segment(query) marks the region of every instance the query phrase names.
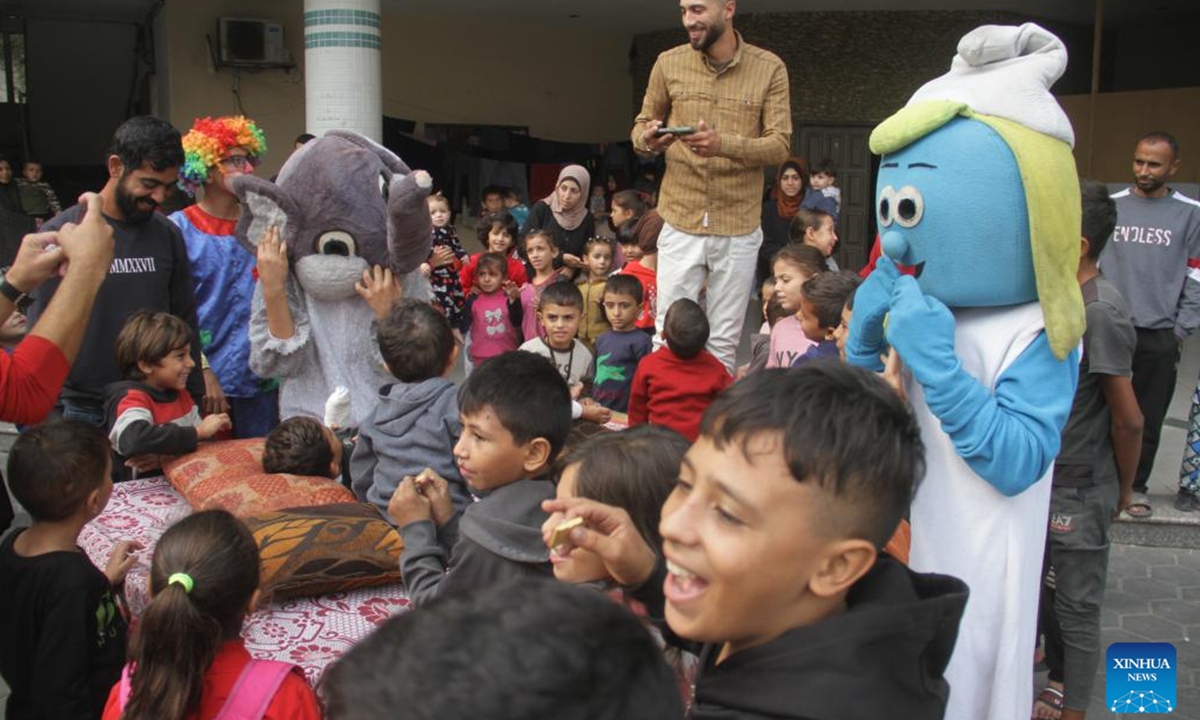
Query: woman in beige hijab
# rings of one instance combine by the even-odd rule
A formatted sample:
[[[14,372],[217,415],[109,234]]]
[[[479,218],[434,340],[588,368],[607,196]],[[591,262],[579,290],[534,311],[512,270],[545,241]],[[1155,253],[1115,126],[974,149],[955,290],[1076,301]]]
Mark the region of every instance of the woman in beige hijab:
[[[548,230],[557,243],[563,265],[573,272],[583,267],[582,258],[586,241],[595,234],[594,218],[587,208],[587,201],[590,191],[590,175],[586,169],[578,165],[568,165],[560,172],[555,189],[547,196],[533,205],[528,218],[521,231],[522,235],[534,229]]]

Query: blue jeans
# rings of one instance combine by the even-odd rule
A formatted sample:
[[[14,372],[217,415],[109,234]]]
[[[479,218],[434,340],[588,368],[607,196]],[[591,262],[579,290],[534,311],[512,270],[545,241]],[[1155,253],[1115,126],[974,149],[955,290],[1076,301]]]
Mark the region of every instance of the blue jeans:
[[[97,405],[61,398],[55,408],[56,412],[63,418],[79,420],[103,429],[106,423],[103,406]]]
[[[236,439],[265,437],[279,422],[278,390],[276,389],[249,398],[227,397],[230,407],[230,416],[233,427],[233,435]]]

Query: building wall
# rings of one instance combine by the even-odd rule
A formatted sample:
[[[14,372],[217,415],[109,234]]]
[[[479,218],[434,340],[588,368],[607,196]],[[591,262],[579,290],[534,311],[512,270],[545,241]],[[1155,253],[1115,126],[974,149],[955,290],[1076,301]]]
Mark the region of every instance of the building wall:
[[[1112,75],[1111,91],[1123,91],[1174,88],[1197,85],[1196,37],[1200,36],[1200,23],[1157,23],[1153,25],[1124,28],[1113,37],[1112,54],[1118,61]]]
[[[383,17],[383,114],[423,122],[528,126],[532,136],[563,141],[594,142],[624,139],[631,120],[629,100],[632,91],[628,68],[629,36],[623,33],[541,28],[478,20],[452,20],[405,16],[385,10]],[[264,18],[284,22],[286,42],[298,66],[294,71],[267,70],[240,73],[241,108],[264,128],[271,151],[260,174],[271,175],[286,158],[293,138],[305,130],[302,4],[301,0],[206,0],[202,2],[174,2],[166,5],[166,42],[170,80],[169,98],[163,99],[173,123],[184,129],[198,116],[236,113],[240,110],[232,89],[236,78],[230,70],[212,71],[204,35],[215,35],[218,16]]]
[[[1088,158],[1091,100],[1089,94],[1059,97],[1060,102],[1070,118],[1076,133],[1075,155],[1080,174],[1105,182],[1132,182],[1132,155],[1137,139],[1148,132],[1162,130],[1174,134],[1180,143],[1182,163],[1174,181],[1194,183],[1200,182],[1200,87],[1178,89],[1107,93],[1097,94],[1096,103],[1095,140],[1091,144],[1091,165],[1089,170]]]
[[[294,137],[305,131],[305,95],[303,81],[303,4],[301,0],[205,0],[201,2],[170,2],[165,7],[165,49],[169,79],[168,97],[162,100],[174,125],[185,132],[197,117],[244,113],[255,120],[265,133],[269,150],[264,166],[257,174],[271,176],[288,156]],[[216,52],[217,19],[222,16],[270,19],[284,23],[285,42],[297,65],[296,70],[231,71],[214,69],[206,37],[213,40],[212,52]]]
[[[106,150],[114,130],[124,120],[133,78],[135,27],[128,24],[63,20],[29,20],[26,26],[28,115],[31,152],[47,165],[103,165]],[[63,48],[69,48],[69,58],[86,58],[86,62],[64,62]]]
[[[628,60],[630,36],[624,32],[537,27],[490,19],[480,20],[402,16],[385,10],[383,21],[384,115],[429,122],[528,126],[532,137],[568,142],[605,142],[627,138],[632,119],[629,101],[632,91]]]
[[[1011,13],[983,12],[916,11],[912,12],[809,12],[738,15],[734,24],[747,41],[775,52],[788,65],[794,121],[798,124],[831,125],[877,124],[901,107],[921,84],[947,71],[960,37],[975,27],[989,23],[1017,24],[1028,19]],[[687,41],[680,27],[634,37],[633,78],[635,107],[640,107],[651,67],[661,51]],[[1090,57],[1091,29],[1055,26],[1051,29],[1062,37],[1071,55]],[[1056,91],[1086,92],[1089,86],[1089,63],[1072,63],[1055,87]]]
[[[959,37],[982,23],[1022,23],[1030,18],[999,12],[920,12],[810,12],[737,16],[735,24],[747,41],[776,52],[788,66],[792,90],[791,98],[797,133],[802,125],[876,125],[901,107],[921,84],[948,71]],[[1192,51],[1177,29],[1128,27],[1106,32],[1101,65],[1101,90],[1121,89],[1127,92],[1102,92],[1099,96],[1090,176],[1115,183],[1129,179],[1131,152],[1137,137],[1150,130],[1165,129],[1179,136],[1184,163],[1177,177],[1180,182],[1200,181],[1200,87],[1195,86],[1194,64],[1163,62],[1178,53]],[[1067,71],[1053,89],[1075,127],[1077,161],[1082,174],[1088,163],[1092,28],[1038,22],[1063,38],[1070,58]],[[639,108],[649,72],[659,52],[686,41],[681,29],[675,28],[634,37],[634,105]],[[1146,56],[1137,50],[1161,40],[1170,48]],[[1146,65],[1148,56],[1154,59],[1155,72]]]

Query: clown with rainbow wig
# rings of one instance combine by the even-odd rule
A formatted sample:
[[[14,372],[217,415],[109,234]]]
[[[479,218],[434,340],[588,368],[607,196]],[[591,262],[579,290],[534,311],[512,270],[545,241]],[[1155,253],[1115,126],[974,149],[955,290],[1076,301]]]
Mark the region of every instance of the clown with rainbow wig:
[[[183,234],[191,267],[203,354],[205,387],[204,414],[229,412],[235,437],[262,437],[279,422],[277,382],[259,378],[250,370],[248,326],[254,285],[254,258],[242,249],[233,233],[242,207],[228,185],[229,179],[238,175],[253,174],[267,148],[264,134],[252,119],[240,116],[198,118],[183,139],[185,161],[180,171],[180,186],[191,195],[199,195],[198,203],[169,216]]]
[[[186,160],[180,171],[180,186],[193,196],[197,189],[206,185],[215,172],[225,173],[232,158],[239,157],[256,166],[260,157],[266,153],[267,149],[264,133],[252,120],[239,115],[216,118],[208,117],[197,119],[182,141]],[[243,165],[234,161],[236,170],[242,170]]]

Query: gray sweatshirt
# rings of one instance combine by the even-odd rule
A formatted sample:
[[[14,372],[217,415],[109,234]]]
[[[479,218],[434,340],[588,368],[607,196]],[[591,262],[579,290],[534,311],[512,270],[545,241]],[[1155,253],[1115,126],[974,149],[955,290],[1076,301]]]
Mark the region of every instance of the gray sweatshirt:
[[[1127,301],[1134,327],[1149,329],[1173,329],[1177,337],[1185,338],[1200,325],[1200,202],[1173,191],[1162,198],[1145,198],[1129,188],[1113,195],[1118,213],[1116,228],[1101,256],[1100,268]]]
[[[413,522],[398,529],[404,542],[400,563],[402,578],[413,607],[419,607],[440,594],[478,590],[511,579],[552,577],[549,555],[541,534],[541,526],[548,516],[541,508],[542,501],[555,497],[555,486],[545,479],[524,479],[481,494],[481,498],[438,528],[430,519]]]
[[[368,415],[375,401],[377,388],[393,379],[387,373],[377,344],[375,315],[368,304],[352,292],[342,300],[324,300],[317,296],[331,293],[327,287],[315,295],[305,291],[294,272],[286,281],[287,298],[294,325],[292,337],[278,339],[270,332],[261,283],[256,282],[252,299],[249,333],[251,346],[249,362],[251,368],[260,378],[277,378],[280,383],[280,418],[302,415],[323,418],[327,398],[339,387],[349,388],[352,405],[349,427],[358,427]],[[429,301],[429,285],[418,270],[401,277],[404,296]]]
[[[350,472],[354,492],[361,500],[374,504],[386,518],[388,502],[404,476],[415,476],[429,467],[447,480],[455,508],[462,511],[471,502],[469,493],[455,462],[453,449],[462,432],[457,401],[457,388],[451,381],[440,377],[413,383],[396,382],[380,389],[377,403],[360,426],[360,437],[351,459]]]

